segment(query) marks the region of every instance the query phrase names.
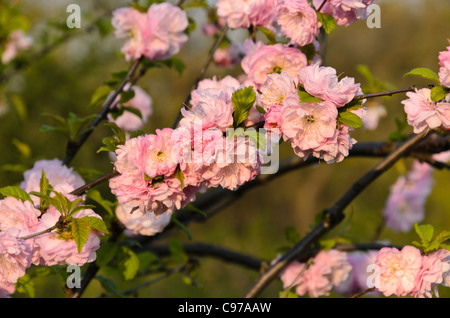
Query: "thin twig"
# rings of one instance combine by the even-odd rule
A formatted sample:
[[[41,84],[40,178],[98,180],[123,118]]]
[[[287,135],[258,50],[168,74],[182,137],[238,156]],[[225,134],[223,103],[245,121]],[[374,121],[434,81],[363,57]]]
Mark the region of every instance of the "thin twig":
[[[373,288],[369,288],[356,294],[349,297],[350,298],[357,298],[361,297],[366,294],[371,292],[375,291],[375,287],[371,287]]]
[[[58,223],[56,223],[56,224],[49,228],[42,231],[31,234],[26,236],[20,237],[18,238],[24,240],[35,237],[40,235],[45,234],[50,232],[58,227]]]

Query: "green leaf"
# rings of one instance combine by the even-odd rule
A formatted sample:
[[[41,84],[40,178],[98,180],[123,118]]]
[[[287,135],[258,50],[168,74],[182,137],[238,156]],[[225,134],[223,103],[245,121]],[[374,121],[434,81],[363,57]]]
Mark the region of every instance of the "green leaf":
[[[120,99],[119,102],[120,104],[124,104],[129,101],[133,98],[134,98],[135,94],[134,90],[130,89],[132,90],[123,90],[120,95]]]
[[[182,7],[182,9],[186,9],[197,8],[207,8],[208,6],[206,0],[194,0],[192,1],[188,1],[188,2],[183,4]]]
[[[75,218],[74,218],[70,220],[71,226],[71,232],[73,239],[74,240],[76,244],[78,249],[78,253],[81,253],[83,247],[85,243],[86,243],[91,232],[91,228],[88,222],[84,220]]]
[[[171,221],[178,226],[185,232],[188,237],[189,240],[192,240],[192,236],[190,232],[186,226],[176,218],[175,214],[173,214]]]
[[[139,260],[136,254],[130,249],[128,247],[122,246],[121,250],[120,251],[119,264],[119,268],[125,280],[132,280],[137,274],[139,270],[140,266]]]
[[[90,216],[86,216],[78,219],[81,220],[86,221],[89,225],[91,229],[94,229],[102,232],[105,234],[109,234],[109,230],[107,228],[105,223],[101,218]],[[83,208],[84,210],[84,205]]]
[[[300,102],[303,103],[311,102],[314,103],[322,102],[323,101],[321,98],[315,97],[311,95],[307,92],[306,91],[298,90],[298,95],[300,99]]]
[[[422,246],[426,249],[428,248],[428,246],[432,239],[434,231],[434,229],[432,225],[419,225],[416,223],[415,222],[414,227],[416,232],[419,236],[421,239]]]
[[[117,288],[117,287],[113,280],[110,279],[100,275],[96,275],[95,278],[96,279],[99,281],[104,290],[108,293],[110,293],[115,296],[121,298],[126,296]]]
[[[321,23],[323,28],[328,35],[336,26],[336,19],[330,15],[319,12],[317,12],[317,17],[318,19]]]
[[[19,278],[18,279],[15,285],[16,289],[17,292],[27,294],[30,298],[34,298],[35,296],[35,288],[34,283],[31,279],[31,277],[27,274],[25,274],[25,275]]]
[[[431,89],[431,100],[434,101],[438,102],[445,98],[450,92],[450,91],[441,86],[436,86]]]
[[[266,139],[264,134],[260,133],[258,130],[254,129],[250,128],[252,129],[247,129],[244,131],[244,135],[249,137],[249,138],[254,144],[258,149],[265,151],[267,143]]]
[[[187,256],[184,251],[182,245],[180,241],[176,239],[171,239],[169,242],[169,249],[171,254],[174,258],[175,260],[180,262],[181,263],[185,262],[187,260]]]
[[[0,194],[1,194],[6,197],[13,197],[20,200],[24,202],[27,201],[31,202],[34,206],[34,204],[30,196],[27,192],[20,188],[16,186],[5,186],[7,187],[0,188]]]
[[[338,119],[340,122],[351,127],[356,128],[361,128],[363,124],[361,118],[355,114],[349,111],[344,111],[346,112],[339,112]]]
[[[232,94],[232,103],[234,108],[233,119],[233,123],[235,128],[247,118],[248,114],[256,99],[256,95],[253,89],[253,85],[249,87],[246,87],[238,90]]]
[[[440,83],[438,75],[433,71],[427,68],[416,68],[405,74],[404,73],[404,77],[409,76],[417,76],[429,79],[434,81],[438,83]]]
[[[256,105],[256,107],[257,111],[263,114],[266,114],[266,112],[262,106],[258,105]]]
[[[139,109],[132,107],[122,106],[121,108],[125,111],[131,112],[131,113],[135,115],[141,119],[143,119],[143,117],[141,111]]]
[[[96,255],[97,253],[96,262],[97,266],[102,267],[108,264],[116,255],[118,251],[118,246],[116,243],[110,242],[104,242],[100,247],[98,251],[97,249]]]
[[[268,44],[273,45],[277,43],[276,38],[273,32],[267,28],[261,26],[257,26],[257,29],[263,33],[266,37],[268,41]]]
[[[184,175],[180,168],[178,166],[174,173],[174,177],[180,181],[181,185],[181,189],[185,188],[184,187]]]
[[[296,294],[296,293],[289,290],[287,291],[280,291],[279,294],[279,298],[299,298],[298,294]]]

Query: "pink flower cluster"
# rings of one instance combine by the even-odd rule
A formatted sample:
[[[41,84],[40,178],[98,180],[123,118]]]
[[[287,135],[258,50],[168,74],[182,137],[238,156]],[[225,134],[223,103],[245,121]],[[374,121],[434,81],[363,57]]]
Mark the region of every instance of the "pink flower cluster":
[[[425,216],[424,206],[433,186],[433,176],[434,168],[427,163],[421,163],[418,161],[414,161],[410,170],[407,175],[399,177],[395,183],[391,186],[390,191],[383,214],[386,227],[396,231],[406,232],[412,229],[414,224],[422,221]],[[433,159],[444,163],[450,161],[450,151],[447,151],[432,155]]]
[[[338,109],[351,101],[354,97],[362,93],[360,88],[353,78],[346,77],[339,80],[333,68],[316,65],[302,67],[295,76],[285,72],[270,74],[260,89],[261,93],[258,97],[258,101],[266,112],[265,117],[265,129],[282,134],[284,140],[289,141],[297,155],[306,159],[310,154],[329,163],[343,161],[356,141],[349,135],[352,128],[342,123],[338,123]],[[320,102],[301,102],[298,92],[298,86],[305,90],[308,94],[321,100]],[[361,118],[365,115],[361,108],[352,112]]]
[[[438,286],[441,284],[447,287],[449,286],[448,276],[450,271],[450,251],[443,249],[439,250],[427,255],[422,255],[419,249],[411,246],[405,246],[400,250],[393,248],[382,248],[378,253],[375,263],[378,267],[377,272],[378,278],[377,285],[377,289],[386,296],[396,295],[397,296],[405,296],[410,295],[417,298],[431,298],[435,294],[438,298]]]
[[[43,234],[37,235],[37,233],[48,229],[56,224],[62,215],[52,206],[42,213],[38,208],[40,201],[31,194],[34,204],[11,197],[7,197],[0,201],[0,293],[12,293],[17,279],[25,274],[25,270],[33,264],[46,266],[70,264],[81,265],[96,260],[96,251],[100,246],[99,231],[92,231],[80,254],[73,239],[56,230]],[[33,168],[24,173],[24,180],[20,185],[22,189],[28,192],[33,191],[40,191],[39,181],[44,170],[51,186],[72,200],[77,198],[68,193],[85,183],[77,173],[63,165],[57,158],[53,160],[44,160],[36,162]],[[94,211],[87,209],[76,213],[73,217],[78,218],[85,216],[91,216],[101,218]]]
[[[188,38],[184,31],[188,25],[188,20],[185,12],[179,8],[169,3],[154,3],[149,8],[147,12],[143,13],[133,8],[127,7],[115,10],[113,14],[112,23],[115,29],[115,37],[127,39],[121,50],[125,55],[126,60],[135,60],[144,57],[150,60],[162,60],[167,59],[178,53],[181,47],[187,42]]]
[[[450,95],[447,95],[444,101],[436,102],[431,100],[431,89],[427,88],[423,88],[421,89],[415,89],[415,92],[409,92],[405,95],[409,98],[401,102],[404,104],[404,110],[407,115],[407,120],[409,125],[413,126],[414,133],[419,133],[423,131],[427,128],[433,129],[435,128],[442,127],[446,129],[450,129]]]
[[[295,261],[289,264],[280,275],[281,280],[285,289],[295,288],[295,292],[301,296],[308,295],[315,298],[328,295],[333,288],[339,285],[347,279],[352,269],[347,259],[346,253],[331,249],[333,250],[321,251],[312,259],[311,264],[307,263],[302,263]]]
[[[247,0],[243,1],[227,0],[219,0],[216,5],[217,7],[217,15],[227,23],[230,28],[249,28],[251,25],[256,26],[262,26],[273,30],[273,25],[276,12],[276,6],[277,0]]]
[[[117,149],[115,167],[120,175],[110,180],[110,187],[121,205],[121,215],[129,214],[123,218],[123,224],[131,224],[136,218],[130,214],[139,209],[140,215],[146,219],[148,233],[156,233],[168,224],[158,219],[169,220],[172,212],[183,207],[194,199],[197,192],[209,187],[221,187],[234,190],[257,176],[261,163],[260,156],[257,148],[248,137],[236,137],[226,136],[227,129],[233,126],[233,114],[234,110],[231,99],[232,94],[242,85],[230,75],[220,80],[215,78],[202,80],[192,94],[191,104],[181,110],[183,115],[178,128],[157,130],[155,134],[149,134],[131,139]],[[131,232],[144,232],[130,225]],[[167,219],[162,215],[167,215]]]

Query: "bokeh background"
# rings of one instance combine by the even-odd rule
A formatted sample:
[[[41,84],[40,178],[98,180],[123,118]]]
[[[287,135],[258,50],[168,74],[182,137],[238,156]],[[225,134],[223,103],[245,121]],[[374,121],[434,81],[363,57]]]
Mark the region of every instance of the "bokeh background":
[[[49,132],[40,132],[41,125],[54,123],[43,113],[49,113],[66,117],[71,111],[82,117],[99,111],[88,107],[92,95],[97,87],[111,77],[110,73],[125,69],[127,64],[119,53],[123,41],[114,38],[110,24],[111,11],[127,3],[123,1],[113,0],[79,1],[73,0],[44,1],[22,0],[17,2],[23,15],[31,21],[29,31],[36,40],[30,54],[36,53],[62,35],[68,39],[0,85],[0,144],[2,149],[0,159],[0,187],[17,184],[23,179],[21,169],[31,167],[36,160],[57,158],[64,159],[66,140],[63,136]],[[306,234],[316,215],[335,202],[352,183],[379,161],[379,159],[351,158],[338,164],[326,164],[294,171],[248,193],[205,223],[192,224],[189,229],[193,237],[191,242],[181,230],[173,236],[182,243],[199,242],[215,244],[270,261],[288,243],[285,237],[285,228],[293,225],[301,235]],[[364,21],[359,21],[348,27],[337,27],[327,39],[325,65],[334,67],[339,72],[365,82],[355,67],[359,64],[367,65],[374,74],[398,88],[428,83],[418,78],[404,78],[403,74],[417,67],[427,67],[438,72],[438,52],[446,49],[450,35],[450,2],[446,0],[386,0],[377,2],[381,7],[381,29],[369,29]],[[154,112],[145,130],[152,133],[156,128],[170,127],[205,59],[212,40],[201,33],[201,25],[207,20],[203,9],[192,9],[187,12],[197,23],[197,28],[177,57],[185,62],[186,68],[181,77],[174,69],[151,69],[138,84],[152,96]],[[195,279],[198,284],[188,285],[181,274],[176,274],[138,291],[138,297],[241,297],[259,276],[257,272],[211,258],[202,258]],[[358,197],[346,211],[346,220],[329,235],[347,239],[354,243],[370,241],[382,218],[382,212],[391,184],[406,171],[410,161],[401,162],[380,178]],[[426,223],[434,225],[436,231],[450,230],[449,171],[436,171],[433,190],[426,203]],[[110,159],[105,152],[97,154],[102,138],[110,134],[109,128],[100,125],[72,162],[73,167],[84,175],[87,182],[97,177],[88,171],[93,169],[105,174],[112,170]],[[356,130],[352,136],[360,142],[386,140],[395,127],[394,117],[403,115],[401,101],[404,95],[378,100],[389,110],[376,131]],[[55,275],[36,279],[36,297],[62,297],[63,280]],[[66,6],[72,3],[80,4],[82,12],[82,28],[72,30],[62,27],[67,19]],[[417,238],[414,232],[397,233],[384,228],[379,238],[398,245],[409,244]],[[120,289],[127,289],[149,280],[149,276],[126,282],[116,272],[105,270],[99,274],[112,278]],[[205,77],[241,74],[240,65],[232,68],[209,67]],[[282,288],[280,281],[275,281],[263,292],[262,297],[277,297]],[[83,296],[96,297],[104,291],[95,279]],[[281,147],[282,158],[293,154],[289,148]],[[88,28],[100,16],[106,17],[95,28]],[[449,289],[440,289],[441,297],[450,297]],[[107,184],[97,188],[108,197]],[[232,38],[240,39],[243,34],[231,31]]]

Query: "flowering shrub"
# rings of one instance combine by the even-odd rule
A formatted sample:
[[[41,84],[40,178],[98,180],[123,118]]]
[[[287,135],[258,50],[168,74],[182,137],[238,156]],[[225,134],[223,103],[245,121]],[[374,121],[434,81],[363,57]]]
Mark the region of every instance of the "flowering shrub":
[[[126,70],[116,71],[93,91],[89,107],[101,110],[83,118],[70,111],[67,118],[52,113],[46,115],[56,122],[56,126],[43,125],[40,131],[60,133],[67,141],[65,157],[30,160],[22,166],[9,166],[20,172],[20,183],[3,185],[0,190],[0,297],[12,297],[22,293],[34,296],[32,275],[40,276],[37,267],[54,271],[71,265],[86,266],[84,284],[73,289],[67,283],[66,294],[80,298],[94,277],[108,293],[124,297],[109,278],[96,274],[101,270],[117,270],[125,281],[157,272],[182,272],[186,283],[195,284],[194,273],[199,264],[175,238],[170,241],[167,251],[154,243],[180,229],[192,240],[189,223],[200,220],[205,221],[249,189],[262,185],[291,170],[312,165],[334,167],[352,156],[383,157],[377,165],[351,184],[342,181],[337,188],[349,188],[336,203],[319,213],[308,233],[302,237],[293,226],[285,229],[290,245],[268,265],[261,260],[256,266],[262,275],[245,296],[253,298],[262,292],[267,282],[279,277],[282,285],[279,297],[363,296],[438,297],[438,286],[450,287],[449,230],[434,236],[434,225],[424,224],[427,199],[433,190],[435,169],[449,169],[450,95],[450,47],[435,53],[437,73],[429,68],[416,68],[405,74],[431,82],[427,85],[393,89],[385,82],[373,76],[368,68],[358,67],[364,82],[353,76],[345,76],[325,59],[324,46],[335,28],[345,28],[369,17],[374,0],[253,0],[241,1],[219,0],[215,3],[188,0],[173,4],[167,1],[138,1],[113,10],[107,18],[106,34],[120,47],[119,62],[128,64]],[[160,120],[166,105],[161,105],[157,91],[151,93],[137,83],[152,69],[172,69],[182,74],[186,67],[179,55],[191,39],[197,23],[190,13],[193,7],[208,13],[201,34],[213,42],[206,61],[171,126]],[[382,221],[372,241],[364,243],[331,232],[346,218],[345,209],[377,178],[399,162],[403,163],[404,174],[391,186],[382,215]],[[1,74],[20,70],[23,56],[34,44],[19,12],[11,6],[1,12],[15,23],[0,30]],[[103,176],[87,177],[70,164],[103,120],[111,131],[97,148],[98,157],[105,152],[111,165]],[[357,133],[375,131],[389,111],[377,98],[405,93],[401,109],[404,119],[396,119],[397,128],[384,143],[367,142]],[[400,246],[379,239],[383,229],[396,232],[410,232],[414,229],[420,240]],[[220,70],[237,72],[208,76],[206,72],[211,63]],[[157,115],[160,126],[148,130],[146,125]],[[31,151],[17,139],[14,144],[25,155]],[[284,161],[278,162],[279,154],[287,150],[291,155]],[[232,253],[235,262],[245,263],[248,258]],[[231,33],[238,31],[246,35],[240,40],[232,39]],[[103,193],[95,188],[101,184],[107,188]],[[171,82],[170,91],[177,92],[176,84]],[[281,206],[278,218],[284,218]],[[93,24],[101,30],[101,22]],[[277,169],[266,169],[275,164]]]

